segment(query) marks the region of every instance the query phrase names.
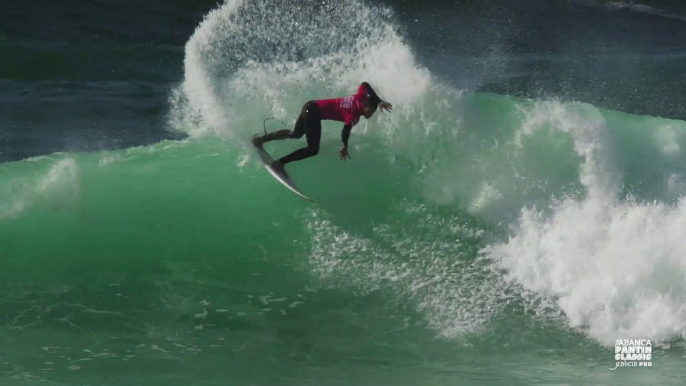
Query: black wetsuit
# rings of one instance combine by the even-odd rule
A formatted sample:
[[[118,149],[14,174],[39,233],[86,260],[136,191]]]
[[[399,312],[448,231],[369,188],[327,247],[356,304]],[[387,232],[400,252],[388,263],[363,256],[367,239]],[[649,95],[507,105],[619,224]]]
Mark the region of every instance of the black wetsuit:
[[[304,159],[317,155],[319,151],[322,127],[321,121],[325,115],[326,119],[343,120],[344,119],[332,118],[331,114],[341,113],[337,111],[332,112],[330,108],[332,105],[344,108],[338,105],[345,99],[359,96],[358,102],[362,99],[368,106],[370,102],[376,107],[381,100],[368,83],[363,82],[360,86],[356,95],[350,97],[316,101],[309,101],[305,103],[298,117],[293,130],[283,129],[266,135],[262,137],[262,142],[292,138],[296,139],[306,135],[308,147],[299,149],[277,161],[283,165],[287,163]],[[348,144],[348,138],[352,128],[357,122],[361,113],[361,104],[358,104],[358,109],[356,110],[357,118],[348,116],[342,131],[342,142],[346,148]],[[321,108],[325,108],[325,114],[322,113]],[[320,107],[321,102],[324,107]]]
[[[262,137],[264,142],[268,142],[272,140],[279,140],[291,138],[296,139],[300,138],[304,135],[306,135],[308,146],[298,150],[278,160],[282,165],[317,155],[319,151],[322,127],[320,114],[315,101],[308,101],[302,108],[301,112],[296,122],[293,130],[285,129],[270,133]]]

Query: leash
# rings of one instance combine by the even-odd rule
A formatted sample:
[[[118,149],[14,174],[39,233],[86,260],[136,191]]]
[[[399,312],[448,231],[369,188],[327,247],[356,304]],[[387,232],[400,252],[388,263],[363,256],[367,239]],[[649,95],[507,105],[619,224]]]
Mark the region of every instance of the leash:
[[[273,120],[280,123],[281,124],[286,127],[288,126],[288,125],[279,120],[276,119],[272,117],[268,118],[266,118],[263,122],[263,127],[265,135],[267,135],[266,126],[266,122],[269,120]]]

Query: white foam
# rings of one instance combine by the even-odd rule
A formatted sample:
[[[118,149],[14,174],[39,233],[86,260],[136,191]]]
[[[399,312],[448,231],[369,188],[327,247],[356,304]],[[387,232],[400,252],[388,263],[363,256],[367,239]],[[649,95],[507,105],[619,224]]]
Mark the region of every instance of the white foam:
[[[523,209],[519,223],[513,230],[513,234],[507,242],[486,247],[482,252],[507,270],[509,278],[528,290],[551,297],[566,315],[570,326],[584,329],[591,337],[604,344],[611,345],[618,339],[640,337],[662,342],[684,335],[686,328],[686,242],[686,198],[674,206],[658,202],[645,203],[621,196],[616,169],[608,158],[609,148],[605,121],[600,114],[591,114],[590,107],[543,102],[528,113],[528,119],[523,122],[521,134],[526,135],[543,128],[566,132],[573,138],[576,152],[582,159],[580,181],[588,191],[579,197],[569,197],[551,205],[550,215],[531,207]]]
[[[675,126],[671,124],[666,124],[658,127],[654,130],[653,137],[658,146],[666,156],[675,157],[681,155],[682,144],[686,142],[686,132],[679,132]]]
[[[241,139],[246,143],[252,134],[260,131],[261,119],[271,116],[293,123],[300,107],[307,100],[347,95],[353,93],[362,81],[369,81],[381,95],[399,107],[389,119],[398,119],[403,105],[412,104],[430,84],[429,73],[417,67],[410,49],[396,32],[388,9],[381,7],[372,8],[356,0],[312,2],[303,7],[302,2],[292,0],[277,2],[264,0],[252,2],[228,0],[221,6],[209,13],[186,45],[184,86],[172,95],[172,120],[174,126],[195,136],[214,134],[224,138]]]
[[[544,129],[563,132],[569,134],[574,141],[574,150],[583,160],[580,170],[580,182],[589,190],[591,195],[615,194],[619,181],[613,166],[607,156],[610,150],[606,121],[598,109],[588,104],[576,103],[565,104],[557,101],[543,101],[537,103],[531,108],[528,104],[521,109],[524,118],[517,133],[517,142],[521,141],[522,136],[532,135],[535,131]]]
[[[660,9],[646,5],[634,3],[635,2],[626,2],[618,1],[616,2],[610,2],[605,5],[605,8],[611,10],[628,10],[633,12],[642,13],[650,15],[669,19],[673,19],[677,20],[686,21],[686,17],[681,15],[676,14]]]
[[[0,206],[0,220],[12,218],[40,203],[49,203],[54,208],[64,208],[78,201],[80,189],[79,168],[74,158],[65,158],[53,163],[51,167],[36,180],[33,175],[24,176],[7,182],[7,190],[2,194],[7,197]],[[52,163],[52,158],[46,157],[42,159]]]
[[[374,229],[374,237],[384,241],[380,242],[364,237],[354,235],[336,226],[321,213],[312,212],[313,218],[308,227],[311,234],[312,250],[310,261],[316,275],[329,285],[350,286],[367,291],[390,290],[414,303],[430,327],[443,337],[454,338],[483,331],[492,317],[503,309],[512,295],[508,285],[488,265],[472,261],[473,257],[469,245],[474,244],[483,232],[461,225],[461,219],[433,215],[425,206],[406,207],[406,213],[415,220],[402,222],[415,225],[410,229],[396,229],[390,225],[380,225]]]

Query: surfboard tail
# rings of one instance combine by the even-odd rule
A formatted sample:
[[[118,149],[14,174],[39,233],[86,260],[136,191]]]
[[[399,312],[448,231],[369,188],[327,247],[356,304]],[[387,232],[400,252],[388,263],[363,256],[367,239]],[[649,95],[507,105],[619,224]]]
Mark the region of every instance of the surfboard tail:
[[[261,147],[255,146],[257,150],[259,156],[265,167],[274,178],[283,185],[296,194],[302,198],[312,202],[314,201],[300,192],[295,184],[291,179],[287,173],[284,166],[277,162],[279,166],[275,167],[273,165],[274,161],[272,157]]]

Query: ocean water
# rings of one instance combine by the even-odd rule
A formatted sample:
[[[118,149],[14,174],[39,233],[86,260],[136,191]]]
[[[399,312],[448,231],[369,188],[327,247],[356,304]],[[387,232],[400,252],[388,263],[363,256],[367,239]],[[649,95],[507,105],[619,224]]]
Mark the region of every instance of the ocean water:
[[[108,1],[2,2],[0,15],[0,385],[109,385],[683,385],[686,381],[686,109],[686,5],[672,1],[523,1],[517,2],[228,0],[221,2]],[[303,101],[350,94],[365,80],[396,108],[357,125],[350,139],[352,159],[343,163],[337,157],[341,124],[325,121],[320,155],[288,166],[294,180],[316,203],[308,203],[277,184],[264,169],[249,144],[268,116],[292,125]],[[650,339],[654,349],[650,367],[614,368],[617,339]],[[304,141],[282,141],[265,146],[277,156],[301,147]],[[282,128],[270,120],[267,130]]]

